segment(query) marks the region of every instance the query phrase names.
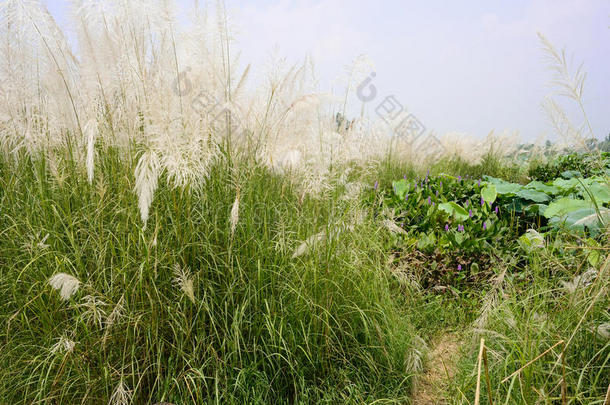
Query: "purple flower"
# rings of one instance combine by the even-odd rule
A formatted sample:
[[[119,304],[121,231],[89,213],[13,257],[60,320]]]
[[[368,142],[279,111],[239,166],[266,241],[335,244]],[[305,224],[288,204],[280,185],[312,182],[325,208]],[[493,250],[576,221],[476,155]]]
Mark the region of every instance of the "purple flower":
[[[497,215],[499,212],[499,208],[496,204],[495,209],[496,210],[494,210]]]
[[[440,183],[440,187],[442,188],[442,180]]]
[[[478,185],[480,188],[481,184],[481,179],[479,179],[478,181]]]
[[[403,177],[406,181],[407,178],[406,173],[405,175],[404,173]]]
[[[435,202],[432,202],[432,206],[435,206]]]
[[[445,231],[449,231],[449,226],[447,223],[445,226]]]
[[[458,176],[458,181],[461,181],[461,176]]]
[[[485,205],[485,201],[483,197],[481,197],[481,206],[484,206]]]
[[[483,224],[483,230],[487,230],[487,226],[485,221]]]
[[[428,197],[428,205],[432,204],[431,203],[431,197]]]
[[[464,226],[463,225],[459,225],[458,227],[458,231],[461,232],[465,231],[464,230]]]
[[[378,181],[376,181],[374,185],[374,189],[377,190],[378,188]]]
[[[437,189],[436,194],[437,198],[439,194],[439,193]]]
[[[457,269],[459,271],[463,270],[462,269],[462,268],[461,264],[458,264]]]
[[[469,216],[471,219],[473,215],[472,210],[473,209],[469,209]]]
[[[469,203],[469,201],[466,201],[465,203],[465,207],[468,207]]]
[[[405,197],[405,201],[408,201],[409,196],[408,192]]]

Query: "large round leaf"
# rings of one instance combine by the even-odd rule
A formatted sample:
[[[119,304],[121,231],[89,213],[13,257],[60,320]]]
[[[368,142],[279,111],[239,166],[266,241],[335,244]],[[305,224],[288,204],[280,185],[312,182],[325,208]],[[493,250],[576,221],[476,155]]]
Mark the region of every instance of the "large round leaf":
[[[596,234],[603,228],[600,220],[600,216],[605,223],[609,216],[607,211],[604,207],[605,211],[598,214],[596,210],[592,208],[585,208],[576,210],[564,215],[555,217],[548,223],[550,223],[557,226],[562,225],[572,230],[583,230],[585,226],[594,234]]]
[[[516,194],[517,196],[527,200],[533,201],[537,203],[542,203],[546,202],[550,200],[550,198],[546,193],[530,189],[522,189]]]
[[[447,202],[438,205],[439,210],[443,211],[456,218],[462,220],[466,220],[468,217],[468,212],[462,207],[458,204],[454,202]]]
[[[543,215],[548,205],[544,204],[532,204],[525,207],[524,211],[528,213],[533,214]]]
[[[580,184],[578,180],[579,179],[573,178],[567,180],[560,178],[558,178],[553,181],[553,185],[559,188],[563,193],[567,193],[576,190]]]
[[[495,187],[498,195],[513,195],[523,188],[523,186],[513,183],[508,182],[504,180],[489,176],[483,176],[486,180],[487,184],[493,184]]]
[[[490,184],[486,186],[481,190],[481,196],[484,200],[486,202],[491,205],[496,199],[497,195],[497,192],[496,187],[494,184]]]
[[[584,190],[580,192],[586,200],[590,200],[592,195],[595,200],[596,204],[604,204],[610,202],[610,186],[607,184],[594,183],[588,186],[586,191]]]
[[[583,177],[580,171],[574,170],[568,170],[561,173],[561,176],[567,179],[569,179],[577,177]]]
[[[545,209],[544,216],[547,218],[558,217],[563,216],[577,210],[586,209],[594,209],[592,202],[565,197],[560,199],[556,201],[551,202],[546,210]]]
[[[520,191],[523,187],[523,186],[514,183],[510,183],[506,182],[508,183],[496,184],[496,188],[497,194],[502,195],[514,195]]]
[[[552,185],[548,185],[539,181],[532,181],[525,186],[526,189],[529,189],[541,192],[552,195],[559,193],[560,189],[556,186]]]
[[[575,221],[573,225],[584,225],[589,227],[596,226],[600,225],[600,219],[606,224],[610,223],[610,209],[605,208],[601,207],[599,212],[590,209],[580,210],[578,211],[584,211],[578,215],[574,215],[579,212],[577,211],[570,214]]]
[[[406,194],[408,191],[410,186],[407,184],[406,180],[403,179],[399,181],[393,181],[392,186],[393,184],[393,189],[395,194],[402,200],[405,198]]]
[[[531,204],[530,202],[517,197],[516,198],[512,198],[508,203],[504,204],[503,209],[506,211],[520,213],[524,212]]]

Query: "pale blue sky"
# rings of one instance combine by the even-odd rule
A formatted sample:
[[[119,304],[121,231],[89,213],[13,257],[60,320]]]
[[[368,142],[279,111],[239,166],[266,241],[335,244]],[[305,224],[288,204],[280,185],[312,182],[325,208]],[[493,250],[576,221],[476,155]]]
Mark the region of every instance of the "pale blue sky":
[[[565,46],[576,62],[584,62],[588,75],[585,90],[586,107],[597,136],[603,139],[610,131],[610,0],[527,0],[496,1],[482,0],[462,2],[433,0],[425,1],[392,0],[384,1],[348,0],[227,0],[237,32],[238,47],[242,50],[242,61],[262,68],[274,47],[291,62],[298,62],[307,54],[312,56],[318,67],[321,91],[329,90],[333,81],[357,55],[366,54],[374,61],[376,70],[375,84],[381,96],[392,94],[428,127],[440,133],[455,131],[484,136],[491,130],[517,130],[525,140],[553,134],[540,104],[543,98],[553,90],[548,86],[551,76],[545,67],[536,32],[540,31],[558,47]],[[46,0],[49,10],[62,22],[67,5],[65,0]],[[180,5],[189,6],[195,0],[180,0]]]

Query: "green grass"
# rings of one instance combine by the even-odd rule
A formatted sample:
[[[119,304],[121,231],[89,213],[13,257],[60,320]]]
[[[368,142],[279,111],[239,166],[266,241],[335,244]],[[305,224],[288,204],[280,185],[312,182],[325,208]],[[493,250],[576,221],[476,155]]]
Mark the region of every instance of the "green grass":
[[[506,272],[502,283],[483,280],[474,285],[456,285],[442,292],[418,288],[393,276],[389,263],[390,249],[402,240],[384,229],[370,195],[374,182],[387,191],[393,179],[421,177],[427,170],[388,159],[367,168],[352,166],[347,180],[366,184],[361,195],[347,195],[341,180],[321,195],[307,195],[289,176],[279,175],[251,161],[216,160],[204,185],[175,190],[161,177],[146,227],[141,223],[133,177],[134,161],[113,149],[99,150],[93,185],[70,157],[56,150],[54,163],[41,157],[0,158],[0,378],[0,403],[107,404],[121,381],[130,390],[132,404],[166,401],[178,403],[410,403],[415,379],[426,368],[426,346],[448,333],[459,335],[463,342],[456,376],[445,395],[451,403],[474,403],[479,337],[486,338],[494,403],[560,403],[563,366],[558,361],[559,347],[506,383],[500,381],[560,340],[569,341],[564,360],[569,404],[603,403],[610,373],[610,343],[594,329],[609,322],[609,271],[605,250],[594,266],[586,261],[591,250],[565,248],[579,244],[578,238],[559,234],[548,247],[531,254],[499,247],[492,274]],[[490,157],[478,165],[446,160],[432,167],[430,171],[478,177],[484,173],[517,181],[519,174]],[[78,292],[67,302],[47,282],[57,273],[67,273],[82,281]],[[599,273],[593,284],[570,293],[562,285],[591,267]],[[322,231],[327,236],[304,255],[292,258],[301,242]],[[239,186],[240,212],[234,235],[231,231],[229,215]],[[175,282],[177,267],[192,281],[193,299]],[[62,337],[75,343],[72,352],[50,352]],[[480,401],[485,404],[487,393],[484,383]],[[606,246],[607,236],[600,236],[600,246]],[[416,275],[422,269],[406,269]],[[337,177],[345,171],[335,168]]]
[[[260,403],[365,402],[382,399],[397,401],[408,395],[417,354],[413,346],[414,332],[400,298],[391,295],[391,278],[382,268],[386,255],[375,234],[380,231],[359,202],[341,202],[334,196],[302,199],[292,183],[260,166],[234,168],[221,159],[211,170],[208,181],[200,189],[170,189],[162,178],[146,229],[142,228],[130,174],[133,168],[111,150],[102,152],[95,180],[90,186],[75,167],[61,163],[62,181],[51,175],[44,160],[17,159],[17,163],[0,162],[1,214],[0,262],[1,320],[0,398],[9,403],[106,403],[121,380],[132,390],[134,404],[166,400],[178,403]],[[309,236],[349,222],[355,212],[364,211],[364,222],[316,247],[311,254],[292,259],[293,250]],[[59,271],[73,275],[83,283],[76,295],[66,303],[46,281]],[[194,303],[172,282],[174,265],[190,271],[194,281]],[[240,216],[234,236],[230,235],[229,213],[234,200],[236,182],[241,189]],[[50,349],[62,335],[77,343],[69,354],[50,353]],[[95,296],[105,305],[98,305],[100,320],[96,323],[93,309],[82,306],[86,296]],[[111,326],[108,317],[119,305],[125,309]],[[48,234],[45,247],[35,246]]]
[[[452,394],[456,403],[467,403],[466,399],[473,398],[476,384],[476,371],[480,336],[484,339],[488,351],[489,371],[494,403],[561,403],[561,386],[565,378],[567,404],[602,404],[610,381],[610,340],[601,333],[597,333],[599,327],[610,321],[608,292],[610,288],[610,263],[607,259],[600,267],[589,267],[597,272],[597,277],[576,285],[574,289],[566,288],[562,282],[573,282],[574,274],[580,274],[587,270],[586,255],[581,252],[566,253],[561,259],[548,248],[531,256],[531,263],[526,269],[510,268],[503,282],[495,289],[489,292],[484,301],[488,303],[488,311],[476,329],[461,361]],[[565,342],[524,369],[519,374],[502,383],[505,378],[539,356],[555,344],[561,341]],[[482,382],[482,403],[486,403],[488,394],[486,384]]]
[[[458,157],[442,159],[435,163],[432,168],[432,174],[444,173],[465,176],[472,178],[481,178],[485,175],[501,178],[512,182],[523,183],[527,183],[527,170],[519,165],[514,165],[505,159],[501,158],[499,154],[490,151],[482,157],[481,162],[474,164]]]

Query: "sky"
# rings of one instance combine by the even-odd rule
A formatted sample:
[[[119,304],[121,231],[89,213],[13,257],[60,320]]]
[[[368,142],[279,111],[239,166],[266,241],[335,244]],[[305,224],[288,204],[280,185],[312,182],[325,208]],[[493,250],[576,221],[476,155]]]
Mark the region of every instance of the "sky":
[[[242,64],[251,63],[255,72],[261,70],[274,52],[286,58],[289,63],[299,63],[308,54],[316,64],[321,92],[336,89],[337,80],[357,56],[365,54],[373,61],[375,76],[372,82],[379,92],[378,101],[392,95],[428,129],[438,133],[459,132],[481,137],[491,132],[517,131],[524,140],[556,137],[541,105],[542,101],[555,90],[550,85],[552,75],[546,67],[537,32],[542,32],[557,48],[565,48],[577,67],[582,61],[588,74],[585,86],[585,107],[597,138],[605,138],[610,132],[610,0],[507,0],[503,1],[473,0],[468,1],[354,0],[227,0]],[[49,10],[61,23],[65,23],[66,0],[46,0]],[[377,99],[366,105],[366,114],[373,115]],[[568,110],[579,124],[578,111],[567,102]],[[178,0],[181,6],[188,7],[195,0]]]

